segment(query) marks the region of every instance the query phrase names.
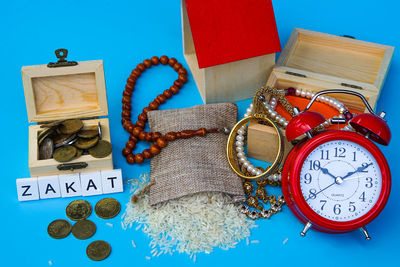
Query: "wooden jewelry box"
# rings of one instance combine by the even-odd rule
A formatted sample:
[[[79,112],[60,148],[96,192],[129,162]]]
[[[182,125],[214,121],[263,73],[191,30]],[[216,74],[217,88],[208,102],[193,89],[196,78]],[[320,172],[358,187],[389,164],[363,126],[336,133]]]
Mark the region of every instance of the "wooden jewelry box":
[[[37,122],[38,124],[29,126],[29,167],[31,176],[38,176],[67,174],[77,172],[88,172],[102,170],[112,170],[113,166],[112,153],[106,157],[102,158],[95,158],[90,155],[84,155],[66,163],[60,163],[53,159],[40,160],[38,150],[38,135],[43,129],[40,124],[46,123],[58,120],[80,118],[85,127],[96,126],[100,122],[102,134],[102,139],[111,143],[110,135],[109,122],[108,118],[97,118],[100,116],[107,116],[108,112],[105,82],[103,64],[102,60],[75,62],[69,62],[65,60],[68,51],[64,49],[60,49],[55,52],[60,61],[46,65],[25,66],[21,69],[29,123]]]
[[[295,28],[282,52],[268,80],[266,85],[274,88],[285,89],[290,87],[304,89],[308,91],[317,92],[328,89],[349,89],[360,93],[365,96],[372,108],[375,108],[382,87],[393,55],[394,47],[367,42],[348,37],[339,36]],[[267,126],[253,124],[248,127],[248,156],[269,162],[274,159],[276,152],[269,146],[276,143],[275,132]],[[353,112],[358,113],[366,112],[365,106],[358,97],[347,95],[329,95],[340,101]],[[285,155],[292,146],[285,140]],[[315,110],[321,112],[324,116],[324,110]],[[293,107],[298,104],[292,102]]]

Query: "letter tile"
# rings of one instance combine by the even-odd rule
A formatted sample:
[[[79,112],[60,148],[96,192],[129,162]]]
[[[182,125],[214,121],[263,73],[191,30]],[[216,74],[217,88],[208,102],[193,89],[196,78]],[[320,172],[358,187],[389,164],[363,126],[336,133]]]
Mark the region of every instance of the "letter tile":
[[[63,198],[68,197],[82,196],[80,177],[79,173],[74,173],[76,174],[71,174],[59,175],[59,180],[61,192],[61,195]]]
[[[25,178],[17,179],[16,182],[17,187],[18,199],[20,201],[24,201],[37,200],[39,199],[38,180],[36,177],[34,178]]]
[[[83,173],[80,174],[81,182],[82,195],[85,196],[97,195],[102,194],[101,174],[100,171],[99,172]]]
[[[61,197],[60,187],[59,184],[58,175],[53,175],[55,176],[46,176],[38,177],[38,183],[40,198],[41,199],[56,198]]]
[[[121,169],[115,169],[117,170],[113,170],[101,171],[102,181],[103,194],[115,193],[119,192],[123,192],[123,183]]]

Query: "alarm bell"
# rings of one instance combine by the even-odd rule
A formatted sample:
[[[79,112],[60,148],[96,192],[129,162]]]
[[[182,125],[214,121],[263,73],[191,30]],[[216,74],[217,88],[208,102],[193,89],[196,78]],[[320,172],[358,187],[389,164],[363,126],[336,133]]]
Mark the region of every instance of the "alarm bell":
[[[286,128],[286,137],[289,142],[304,134],[308,133],[311,130],[325,122],[325,118],[319,113],[311,111],[305,111],[301,113],[300,113],[290,120]],[[298,113],[298,108],[297,111]]]
[[[359,133],[372,140],[373,141],[386,146],[390,143],[391,137],[391,132],[384,118],[385,114],[386,113],[382,112],[378,115],[365,113],[357,115],[350,121],[350,125]]]

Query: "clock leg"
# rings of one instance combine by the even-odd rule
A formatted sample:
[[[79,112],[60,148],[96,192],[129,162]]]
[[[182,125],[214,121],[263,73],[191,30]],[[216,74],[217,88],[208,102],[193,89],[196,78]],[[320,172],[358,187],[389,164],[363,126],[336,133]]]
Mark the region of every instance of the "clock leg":
[[[309,220],[304,227],[301,233],[299,234],[304,237],[305,235],[306,237],[306,232],[311,228],[312,224]]]
[[[369,235],[367,230],[365,226],[364,226],[360,228],[359,228],[361,232],[365,235],[365,239],[368,240],[372,239],[371,238]]]

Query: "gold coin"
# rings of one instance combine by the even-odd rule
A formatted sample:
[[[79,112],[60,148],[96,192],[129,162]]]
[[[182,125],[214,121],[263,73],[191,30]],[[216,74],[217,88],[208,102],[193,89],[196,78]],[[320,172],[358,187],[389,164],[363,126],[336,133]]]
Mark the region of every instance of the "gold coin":
[[[91,237],[95,234],[96,230],[96,226],[92,221],[88,220],[79,220],[81,221],[77,221],[72,227],[72,233],[76,238],[81,239],[87,239]]]
[[[74,143],[74,147],[75,146],[80,149],[88,149],[95,146],[99,141],[99,137],[97,136],[91,139],[88,139],[80,138]]]
[[[77,133],[78,137],[83,138],[84,138],[88,139],[93,138],[99,135],[99,133],[96,127],[96,130],[83,130]]]
[[[48,137],[52,134],[53,134],[55,130],[53,129],[55,128],[49,128],[44,130],[38,134],[38,143],[39,145]]]
[[[121,207],[120,203],[115,199],[111,198],[104,198],[97,202],[95,206],[95,213],[101,218],[105,219],[109,219],[114,217],[117,216],[120,211]]]
[[[89,258],[95,261],[99,261],[103,260],[109,256],[111,252],[111,246],[107,242],[100,240],[96,241],[95,241],[89,244],[86,250],[86,253]]]
[[[62,134],[71,134],[76,133],[82,129],[83,127],[83,123],[81,120],[77,119],[68,119],[70,120],[66,120],[61,123],[58,128],[58,132]]]
[[[71,230],[71,225],[68,221],[61,219],[59,219],[52,222],[48,225],[47,231],[49,235],[53,238],[57,239],[61,239],[64,238],[70,234]]]
[[[77,152],[74,158],[72,159],[74,160],[82,156],[83,152],[83,150],[79,149],[77,149]]]
[[[56,161],[61,162],[67,162],[73,159],[77,153],[77,148],[73,146],[64,146],[56,149],[53,154],[53,157]]]
[[[92,207],[90,203],[85,200],[76,200],[74,201],[73,201],[68,205],[66,209],[66,213],[67,217],[74,221],[83,220],[89,217],[92,211]]]
[[[63,120],[59,120],[44,124],[41,125],[40,128],[45,128],[57,126],[61,124],[63,122],[67,120],[65,119],[61,119]]]
[[[111,154],[112,150],[112,146],[110,142],[104,140],[100,140],[97,144],[97,145],[89,149],[89,152],[93,157],[98,158],[102,158],[106,157]]]

